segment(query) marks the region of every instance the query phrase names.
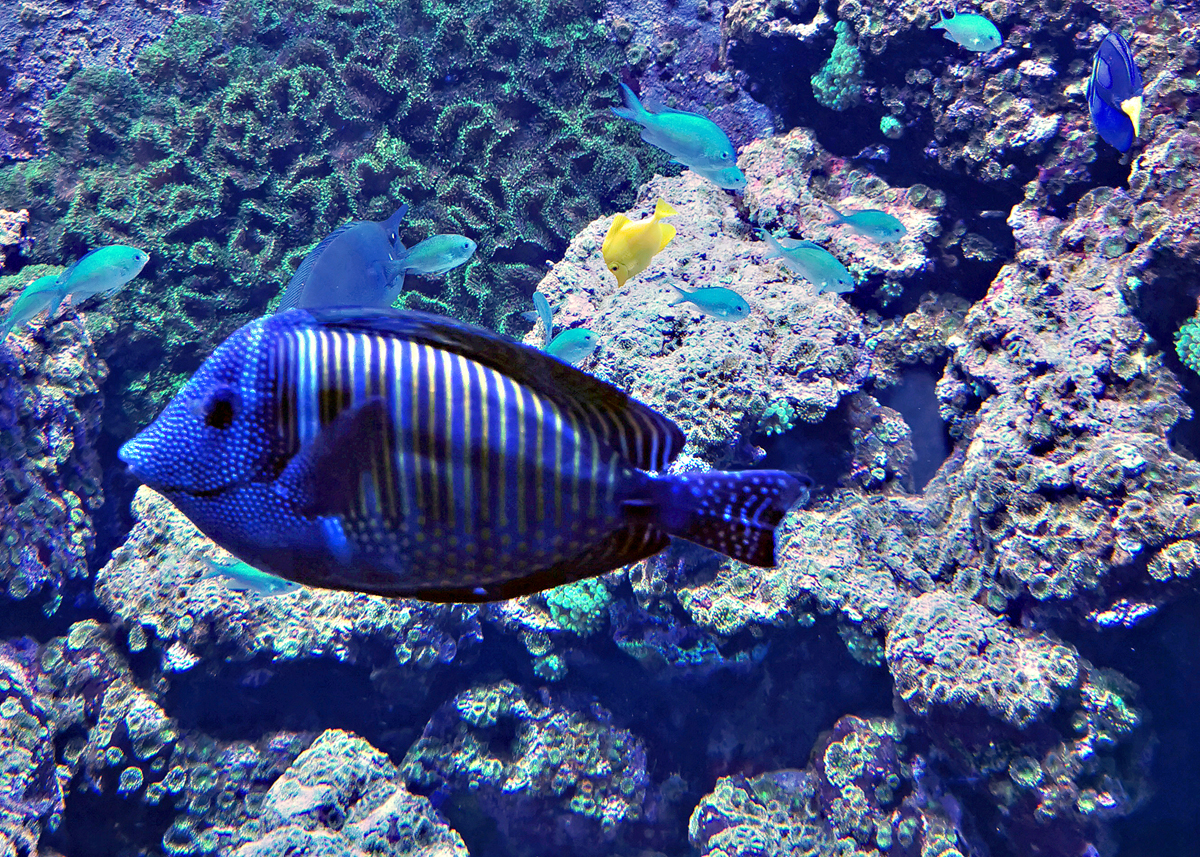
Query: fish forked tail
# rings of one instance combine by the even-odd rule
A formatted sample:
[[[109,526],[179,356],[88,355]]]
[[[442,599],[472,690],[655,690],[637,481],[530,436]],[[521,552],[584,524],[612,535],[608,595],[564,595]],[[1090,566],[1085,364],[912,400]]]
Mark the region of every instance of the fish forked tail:
[[[752,565],[763,567],[775,567],[775,528],[805,490],[801,481],[787,472],[771,470],[753,470],[736,472],[715,471],[655,477],[650,478],[648,502],[627,504],[627,510],[637,516],[648,516],[648,521],[672,536],[682,538]]]
[[[620,84],[625,106],[621,108],[612,108],[613,113],[619,117],[645,125],[650,114],[644,107],[630,88],[625,83]]]
[[[656,220],[675,215],[678,215],[678,211],[667,202],[660,198],[657,202],[654,210],[653,217]]]

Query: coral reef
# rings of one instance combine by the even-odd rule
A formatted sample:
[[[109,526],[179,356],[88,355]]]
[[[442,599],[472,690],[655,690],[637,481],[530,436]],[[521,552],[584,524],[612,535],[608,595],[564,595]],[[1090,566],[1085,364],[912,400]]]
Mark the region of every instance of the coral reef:
[[[397,778],[397,770],[384,755],[361,738],[341,730],[330,729],[322,733],[269,788],[263,798],[260,817],[254,822],[255,837],[231,852],[238,857],[278,857],[299,852],[317,854],[368,854],[392,857],[467,857],[467,850],[459,835],[445,825],[426,798],[412,795]]]
[[[478,643],[482,635],[475,606],[441,605],[353,593],[303,588],[291,594],[266,597],[226,588],[218,577],[213,577],[208,559],[224,554],[167,501],[147,487],[140,488],[132,507],[137,522],[129,538],[96,577],[96,594],[100,602],[127,626],[132,650],[140,651],[152,645],[166,671],[187,670],[203,659],[232,660],[245,664],[260,654],[279,661],[323,657],[350,662],[375,643],[392,654],[391,661],[417,674],[449,662]]]
[[[96,244],[118,242],[146,248],[153,256],[146,283],[113,299],[93,325],[101,357],[118,356],[112,382],[125,406],[109,420],[108,430],[123,436],[147,421],[224,335],[265,309],[313,244],[348,217],[379,219],[407,201],[409,243],[439,231],[467,234],[480,244],[475,259],[443,280],[410,284],[402,304],[439,311],[502,328],[534,288],[543,260],[558,254],[578,227],[601,214],[603,205],[632,201],[634,186],[663,158],[607,110],[617,96],[614,51],[589,4],[486,0],[467,10],[430,0],[390,0],[386,3],[290,2],[268,6],[255,0],[231,0],[215,19],[184,15],[137,55],[134,70],[93,65],[78,70],[42,111],[47,155],[0,171],[0,202],[29,208],[38,261],[68,262]]]
[[[438,789],[466,793],[509,840],[510,853],[551,854],[565,850],[581,854],[613,853],[612,842],[645,817],[650,780],[646,768],[646,749],[640,739],[611,723],[610,715],[596,703],[580,709],[555,703],[545,694],[535,700],[510,681],[465,690],[439,709],[406,756],[400,771],[411,788],[427,793]]]
[[[0,485],[0,573],[6,598],[19,600],[38,595],[49,613],[58,608],[60,586],[66,579],[88,577],[87,558],[96,538],[93,517],[103,501],[100,464],[95,449],[103,401],[99,389],[108,372],[79,316],[67,309],[61,322],[46,330],[35,326],[13,331],[0,347],[0,464],[4,475]],[[55,272],[40,266],[29,266],[16,275],[0,278],[0,312],[7,313],[23,288],[38,275]]]

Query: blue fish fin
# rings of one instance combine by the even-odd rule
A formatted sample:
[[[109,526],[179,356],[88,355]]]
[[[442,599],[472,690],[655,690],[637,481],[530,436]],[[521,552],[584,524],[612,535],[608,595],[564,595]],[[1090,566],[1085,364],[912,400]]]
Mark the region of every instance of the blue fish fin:
[[[668,304],[668,306],[676,306],[684,302],[688,301],[692,293],[687,291],[675,284],[671,284],[670,287],[679,293],[679,297]]]
[[[751,565],[770,567],[775,565],[774,529],[805,490],[797,477],[782,471],[751,470],[738,472],[711,471],[649,478],[646,498],[625,502],[626,515],[633,521],[643,521],[673,535],[720,552]]]
[[[389,417],[382,397],[372,397],[355,406],[342,411],[334,420],[322,429],[312,441],[295,454],[273,485],[273,490],[290,501],[303,516],[343,515],[352,512],[358,505],[361,474],[374,465],[380,451]]]
[[[323,253],[329,245],[344,233],[359,225],[362,221],[350,221],[336,229],[317,244],[305,257],[287,284],[280,302],[276,310],[277,313],[299,306],[312,271]]]
[[[560,361],[547,359],[543,352],[487,330],[436,315],[412,311],[359,308],[321,308],[307,311],[314,322],[322,327],[368,333],[421,343],[469,358],[541,393],[576,418],[580,424],[608,439],[609,446],[635,468],[645,470],[664,470],[684,446],[686,438],[673,421],[634,399],[620,389]]]
[[[399,230],[399,226],[407,214],[408,208],[408,204],[403,204],[381,225],[389,234],[394,233],[398,236]],[[397,242],[400,240],[397,236]]]

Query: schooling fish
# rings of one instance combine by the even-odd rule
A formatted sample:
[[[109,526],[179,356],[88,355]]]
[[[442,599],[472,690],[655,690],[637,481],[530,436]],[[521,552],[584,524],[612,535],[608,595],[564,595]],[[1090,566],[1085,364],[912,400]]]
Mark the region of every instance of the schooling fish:
[[[614,273],[619,286],[623,287],[628,280],[645,270],[654,256],[667,246],[677,232],[673,225],[663,222],[661,218],[679,214],[676,210],[663,200],[658,199],[653,216],[634,222],[622,213],[616,215],[602,244],[601,252],[609,270]]]
[[[535,291],[533,295],[533,300],[536,310],[537,316],[541,321],[543,328],[543,341],[546,347],[552,342],[553,326],[552,318],[553,312],[545,296],[541,293]]]
[[[263,572],[244,562],[236,559],[227,564],[210,559],[206,559],[209,569],[201,576],[200,580],[218,578],[228,590],[250,592],[264,597],[291,593],[301,588],[301,584],[270,574]]]
[[[715,287],[699,288],[689,292],[674,284],[674,289],[681,295],[668,306],[675,306],[688,301],[706,314],[727,321],[744,320],[750,313],[750,309],[746,301],[734,291],[723,287]]]
[[[593,331],[585,328],[573,328],[564,331],[552,340],[544,349],[545,353],[549,354],[567,363],[578,365],[593,354],[599,344],[599,340]]]
[[[142,250],[122,245],[109,245],[91,250],[56,277],[41,277],[31,283],[22,293],[5,323],[4,336],[16,325],[26,323],[44,308],[49,310],[48,319],[52,319],[61,301],[68,295],[79,301],[95,295],[110,294],[116,291],[138,276],[150,258]]]
[[[455,234],[439,234],[430,237],[407,249],[407,254],[404,259],[404,272],[429,275],[440,274],[459,266],[469,260],[476,250],[476,242],[464,236]]]
[[[615,115],[635,122],[642,126],[641,138],[646,142],[668,152],[675,161],[697,170],[720,170],[733,165],[736,169],[736,153],[727,135],[712,120],[695,113],[665,108],[657,113],[651,113],[643,106],[630,88],[621,83],[625,108],[612,108]]]
[[[1143,79],[1126,40],[1117,33],[1110,31],[1097,49],[1086,92],[1090,115],[1100,137],[1123,153],[1130,149],[1134,138],[1140,135],[1140,117],[1143,106]]]
[[[970,13],[955,13],[952,18],[947,18],[943,10],[939,21],[932,25],[931,29],[943,29],[947,40],[953,41],[972,52],[987,52],[1002,45],[1003,40],[997,27],[988,19],[981,15]]]
[[[306,585],[440,601],[484,601],[511,598],[606,572],[657,553],[676,535],[754,565],[774,565],[774,528],[803,490],[797,479],[779,470],[664,474],[686,441],[677,425],[618,389],[543,353],[478,327],[423,313],[370,308],[293,310],[250,322],[221,344],[153,423],[118,452],[134,476],[163,493],[209,537],[253,567]]]
[[[859,234],[879,243],[891,243],[901,240],[907,233],[906,228],[900,220],[885,212],[878,210],[861,210],[844,214],[830,207],[835,216],[834,225],[846,225]]]
[[[830,253],[811,241],[798,241],[789,237],[779,241],[766,231],[762,231],[763,236],[773,251],[767,256],[779,256],[789,270],[812,283],[816,288],[818,293],[825,292],[845,293],[853,290],[855,283],[849,271]]]
[[[320,242],[303,260],[285,289],[277,313],[290,308],[351,305],[368,306],[389,306],[400,291],[391,282],[398,276],[402,276],[407,266],[407,250],[399,239],[398,228],[409,208],[403,204],[387,221],[355,221],[344,224]]]

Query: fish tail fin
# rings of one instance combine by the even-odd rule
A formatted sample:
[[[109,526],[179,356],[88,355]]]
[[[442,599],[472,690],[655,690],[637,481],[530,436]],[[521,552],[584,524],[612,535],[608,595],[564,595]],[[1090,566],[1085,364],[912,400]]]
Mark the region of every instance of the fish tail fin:
[[[672,283],[670,287],[678,293],[678,297],[667,305],[669,306],[676,306],[690,299],[691,293]]]
[[[629,87],[625,83],[620,84],[625,106],[621,108],[612,108],[613,113],[619,117],[633,121],[644,125],[649,114]]]
[[[832,206],[829,206],[830,211],[834,214],[836,223],[843,223],[848,220],[847,216],[840,211]]]
[[[805,491],[804,486],[797,478],[783,471],[759,470],[736,472],[715,471],[656,477],[650,477],[648,501],[626,504],[627,511],[634,517],[647,516],[647,522],[675,537],[679,537],[755,566],[771,567],[775,565],[775,529],[786,513]]]
[[[671,205],[661,198],[657,201],[654,213],[654,218],[658,219],[679,214]]]

